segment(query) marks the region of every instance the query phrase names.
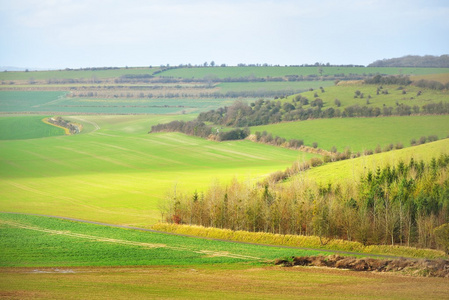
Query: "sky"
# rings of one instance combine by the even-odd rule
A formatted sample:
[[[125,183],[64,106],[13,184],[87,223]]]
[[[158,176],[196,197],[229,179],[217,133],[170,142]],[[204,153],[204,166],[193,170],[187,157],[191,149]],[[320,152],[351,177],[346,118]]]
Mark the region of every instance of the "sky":
[[[449,0],[341,0],[337,1],[325,0],[161,0],[0,0],[0,66],[55,69],[97,67],[128,67],[190,64],[195,65],[213,61],[218,65],[256,64],[295,65],[321,63],[366,65],[379,59],[399,57],[407,55],[438,55],[449,54]]]

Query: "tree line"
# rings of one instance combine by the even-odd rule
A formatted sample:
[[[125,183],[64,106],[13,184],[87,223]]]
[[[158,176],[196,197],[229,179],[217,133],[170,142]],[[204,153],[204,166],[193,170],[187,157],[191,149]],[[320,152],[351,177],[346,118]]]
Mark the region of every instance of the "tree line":
[[[239,140],[244,139],[248,136],[250,132],[248,128],[236,128],[231,130],[225,131],[220,131],[220,129],[216,129],[214,130],[212,126],[206,125],[205,123],[198,120],[188,121],[178,121],[176,120],[169,123],[153,125],[149,133],[162,132],[178,132],[193,136],[219,141],[232,140]]]
[[[342,109],[338,108],[339,99],[335,101],[337,108],[331,107],[323,108],[324,102],[319,98],[309,101],[309,99],[298,94],[291,102],[287,102],[281,103],[281,101],[260,99],[254,102],[249,105],[245,102],[238,100],[228,107],[220,108],[199,114],[198,120],[205,122],[211,122],[217,125],[241,127],[264,125],[276,123],[283,121],[295,121],[322,118],[358,117],[399,116],[406,116],[414,114],[449,114],[449,103],[429,103],[422,106],[401,104],[397,103],[396,106],[390,106],[376,107],[364,105],[362,106],[357,104],[345,107]]]
[[[428,162],[414,160],[402,161],[392,166],[379,167],[360,176],[357,183],[337,184],[330,183],[319,185],[301,176],[287,184],[276,184],[265,182],[254,185],[247,182],[240,182],[235,179],[228,185],[213,184],[204,192],[184,194],[174,190],[161,210],[168,222],[259,232],[267,232],[283,234],[315,235],[320,237],[324,243],[329,239],[335,238],[359,241],[366,245],[373,244],[397,244],[432,248],[436,246],[434,228],[449,222],[449,154],[442,154],[437,158],[433,158]]]
[[[449,55],[433,56],[429,55],[423,56],[412,55],[409,55],[398,58],[394,58],[388,59],[378,60],[368,65],[368,67],[426,67],[445,68],[449,68]]]

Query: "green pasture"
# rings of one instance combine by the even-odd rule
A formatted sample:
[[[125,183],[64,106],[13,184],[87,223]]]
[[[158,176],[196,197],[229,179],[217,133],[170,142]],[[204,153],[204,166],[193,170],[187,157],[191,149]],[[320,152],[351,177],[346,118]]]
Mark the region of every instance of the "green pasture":
[[[299,92],[296,91],[305,91],[311,88],[316,89],[320,87],[326,87],[334,85],[334,81],[281,81],[279,82],[226,82],[217,84],[217,86],[220,90],[221,93],[232,92],[255,91],[280,91],[278,90],[292,91],[291,95]]]
[[[355,152],[371,149],[373,152],[378,144],[383,148],[390,144],[402,143],[404,147],[410,146],[411,139],[418,141],[421,136],[437,135],[439,139],[445,138],[449,136],[449,115],[434,115],[432,116],[403,116],[368,118],[346,118],[320,119],[282,123],[251,127],[251,133],[266,131],[273,134],[288,139],[300,139],[304,140],[305,145],[312,146],[312,142],[318,142],[318,147],[329,151],[334,145],[340,153],[349,148]]]
[[[42,121],[45,118],[42,116],[5,116],[0,118],[0,140],[25,139],[29,139],[47,137],[56,136],[65,134],[64,129],[54,126],[46,124]]]
[[[153,124],[165,120],[170,120],[170,116],[148,116],[146,122],[143,116],[138,116],[134,122],[130,116],[81,116],[67,118],[84,124],[86,133],[70,136],[63,136],[44,139],[12,140],[0,141],[0,211],[43,213],[121,224],[149,225],[160,219],[158,203],[176,190],[187,192],[204,189],[216,180],[225,183],[236,177],[242,180],[254,180],[267,175],[275,170],[284,169],[296,160],[309,159],[312,155],[292,150],[244,141],[214,142],[177,133],[167,133],[147,134]]]
[[[41,107],[46,106],[56,105],[64,100],[65,95],[67,94],[66,92],[48,91],[0,91],[0,112],[18,112],[39,111],[46,110]]]
[[[347,75],[354,74],[373,75],[380,74],[397,75],[401,74],[406,75],[421,75],[430,74],[449,73],[449,68],[400,68],[378,67],[328,67],[324,66],[300,67],[290,67],[275,66],[271,67],[205,67],[181,68],[171,69],[157,74],[157,76],[177,77],[186,78],[201,78],[214,77],[221,78],[258,77],[283,77],[289,75],[307,76],[314,75],[318,77],[330,75],[342,74]],[[152,75],[161,68],[155,67],[151,68],[147,67],[136,67],[132,68],[123,68],[107,70],[62,70],[40,71],[28,71],[0,72],[0,80],[7,84],[9,80],[26,80],[73,79],[110,78],[119,77],[125,75],[143,75],[145,74]]]
[[[186,299],[292,299],[305,298],[309,299],[388,298],[410,298],[443,299],[449,290],[446,280],[442,278],[409,277],[312,267],[286,268],[271,265],[274,259],[309,255],[330,254],[322,251],[291,249],[218,241],[94,225],[39,216],[4,214],[0,212],[0,296],[9,299],[111,299],[181,298]]]
[[[221,79],[228,78],[251,77],[284,77],[289,75],[308,76],[313,75],[319,77],[323,77],[324,81],[327,75],[349,75],[353,74],[373,76],[377,74],[394,75],[417,75],[430,74],[449,73],[449,68],[399,68],[377,67],[321,67],[317,66],[309,67],[274,67],[211,67],[189,68],[178,68],[160,72],[157,76],[173,77],[178,78],[195,78],[199,79],[206,78],[217,78]]]
[[[166,99],[158,98],[145,98],[141,99],[125,98],[100,99],[96,98],[85,98],[65,97],[66,92],[29,91],[0,91],[0,112],[7,113],[17,112],[46,113],[75,114],[79,113],[100,114],[176,114],[197,113],[231,105],[237,99],[227,98],[198,98],[194,99],[186,98],[170,98]]]
[[[308,180],[322,184],[326,184],[330,183],[334,184],[345,181],[350,182],[357,183],[362,175],[364,175],[370,170],[374,172],[377,167],[383,167],[387,165],[391,166],[396,165],[401,160],[407,164],[412,157],[416,161],[422,160],[427,162],[434,158],[438,158],[441,153],[449,154],[449,139],[442,140],[417,146],[366,156],[362,156],[358,158],[336,162],[325,164],[316,168],[312,168],[296,176],[295,179]]]
[[[324,108],[333,107],[338,108],[334,101],[337,99],[341,102],[340,110],[343,111],[345,107],[354,105],[378,107],[382,110],[383,106],[392,107],[395,109],[397,105],[403,104],[412,107],[416,105],[420,107],[429,103],[449,102],[449,91],[444,90],[440,91],[421,88],[413,86],[404,86],[402,90],[399,85],[384,85],[378,96],[377,89],[380,85],[371,85],[358,84],[354,85],[346,85],[332,86],[325,89],[325,92],[322,92],[318,89],[301,93],[301,95],[309,99],[309,102],[315,100],[315,92],[319,98],[324,101]],[[364,98],[354,98],[356,90],[364,94]],[[388,90],[388,94],[381,94],[384,90]],[[367,104],[368,96],[372,96],[369,100]],[[416,95],[421,90],[421,95]],[[291,99],[295,96],[290,96],[289,99]],[[305,109],[310,106],[304,106]],[[403,94],[404,89],[406,93]]]
[[[2,238],[0,242],[0,267],[49,266],[102,266],[191,265],[233,263],[262,263],[279,258],[297,255],[307,255],[330,254],[322,251],[291,249],[218,241],[182,236],[89,224],[39,216],[8,214],[0,213],[0,230]]]
[[[32,79],[37,80],[62,79],[87,79],[96,78],[98,79],[119,77],[125,75],[146,75],[144,74],[152,75],[156,71],[160,69],[156,67],[151,68],[147,67],[143,67],[141,68],[124,68],[105,70],[62,70],[40,71],[31,71],[27,72],[23,71],[5,72],[0,72],[0,80],[4,81],[8,84],[8,80],[28,80]]]

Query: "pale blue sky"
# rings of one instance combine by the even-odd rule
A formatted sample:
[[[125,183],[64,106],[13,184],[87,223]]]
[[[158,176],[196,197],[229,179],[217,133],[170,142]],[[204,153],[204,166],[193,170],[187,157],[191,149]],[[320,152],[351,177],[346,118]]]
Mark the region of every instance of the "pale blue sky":
[[[385,0],[343,0],[337,1],[295,0],[194,0],[190,1],[172,0],[157,1],[149,0],[0,0],[0,66],[13,66],[33,68],[67,68],[118,66],[133,66],[193,64],[214,61],[218,64],[261,63],[288,65],[321,62],[335,64],[357,64],[366,65],[378,59],[398,57],[410,54],[419,55],[436,55],[449,54],[449,1]]]

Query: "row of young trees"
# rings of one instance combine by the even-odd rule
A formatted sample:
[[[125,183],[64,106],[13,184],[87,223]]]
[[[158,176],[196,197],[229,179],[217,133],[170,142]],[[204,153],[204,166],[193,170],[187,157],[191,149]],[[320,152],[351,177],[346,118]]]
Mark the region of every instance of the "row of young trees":
[[[192,194],[182,194],[175,190],[160,209],[168,222],[198,225],[236,230],[285,234],[316,235],[322,238],[323,244],[327,239],[336,238],[359,241],[365,244],[396,244],[425,247],[436,247],[434,229],[439,226],[449,222],[449,154],[443,154],[429,162],[411,160],[407,162],[400,161],[397,165],[380,167],[361,176],[357,183],[319,185],[300,177],[288,184],[274,184],[267,182],[256,185],[234,179],[229,185],[212,184],[206,191]]]
[[[290,102],[285,102],[261,99],[254,102],[249,105],[242,101],[238,100],[230,106],[200,113],[197,119],[204,122],[211,122],[218,125],[239,127],[254,126],[276,123],[283,121],[294,121],[321,118],[369,117],[388,116],[396,115],[401,116],[406,116],[414,114],[449,114],[449,103],[442,102],[425,104],[420,107],[416,105],[412,106],[397,103],[396,107],[390,106],[377,107],[355,104],[342,109],[333,107],[323,108],[323,101],[318,98],[310,101],[304,96],[298,95]],[[339,102],[337,99],[336,103],[337,107]],[[308,105],[308,107],[302,106]]]

